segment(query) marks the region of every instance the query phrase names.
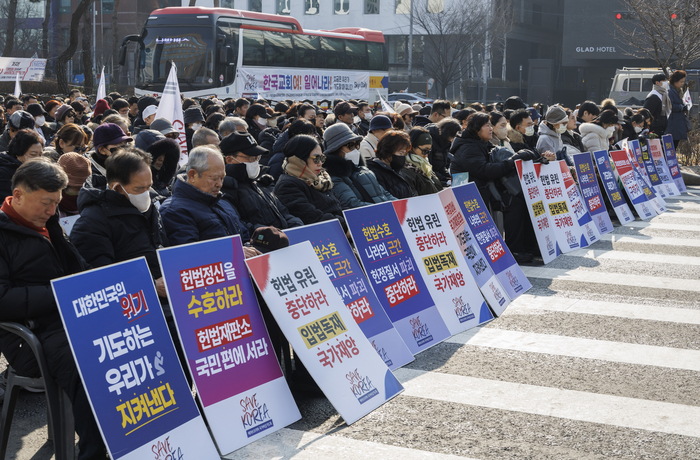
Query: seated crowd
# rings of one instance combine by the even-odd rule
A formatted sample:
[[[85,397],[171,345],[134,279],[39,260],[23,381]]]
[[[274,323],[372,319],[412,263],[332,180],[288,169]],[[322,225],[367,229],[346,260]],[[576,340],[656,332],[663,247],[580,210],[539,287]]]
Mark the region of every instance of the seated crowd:
[[[608,149],[619,140],[673,134],[675,143],[687,137],[683,121],[680,94],[686,76],[675,71],[667,90],[663,74],[654,78],[654,89],[641,110],[621,112],[610,99],[598,104],[587,100],[574,110],[554,104],[542,113],[516,97],[488,106],[476,103],[458,111],[441,99],[426,107],[397,102],[392,112],[374,111],[368,102],[335,100],[332,109],[325,110],[309,102],[227,99],[183,100],[184,136],[166,118],[156,118],[158,101],[153,96],[124,98],[115,92],[91,105],[77,90],[44,103],[29,95],[19,99],[9,96],[2,100],[0,148],[0,263],[0,320],[28,323],[44,345],[52,375],[71,398],[80,444],[80,459],[104,458],[104,448],[70,351],[50,286],[49,280],[145,255],[170,328],[174,328],[157,255],[157,249],[232,235],[242,237],[246,258],[261,254],[258,240],[279,239],[279,230],[336,219],[348,231],[342,210],[435,193],[451,185],[453,175],[467,173],[492,211],[503,211],[505,240],[518,263],[528,263],[540,255],[523,196],[505,188],[503,179],[514,174],[516,159],[540,161],[564,160],[571,166],[573,153]],[[30,353],[14,335],[0,331],[0,350],[20,374],[34,377],[39,370]],[[69,236],[60,228],[59,217],[78,216]],[[181,162],[181,143],[187,145],[186,163]]]

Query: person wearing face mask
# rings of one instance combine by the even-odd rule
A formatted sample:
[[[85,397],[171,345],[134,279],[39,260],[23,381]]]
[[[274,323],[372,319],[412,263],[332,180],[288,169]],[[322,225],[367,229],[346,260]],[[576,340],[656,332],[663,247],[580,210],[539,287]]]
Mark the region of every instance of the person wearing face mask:
[[[645,121],[643,115],[637,113],[628,118],[623,126],[622,139],[626,138],[630,140],[634,140],[641,137],[645,137],[649,133],[644,131],[644,123]]]
[[[366,136],[369,132],[369,128],[373,115],[371,108],[367,102],[359,102],[358,105],[358,116],[360,117],[360,121],[357,125],[357,133],[362,137]]]
[[[376,177],[368,168],[361,164],[362,160],[358,148],[362,137],[353,133],[348,126],[342,123],[337,123],[328,128],[325,133],[324,142],[326,160],[324,167],[333,180],[333,192],[339,201],[343,209],[348,209],[366,206],[372,204],[396,200],[378,182]]]
[[[489,114],[492,126],[493,126],[493,135],[491,141],[491,143],[497,147],[505,148],[515,153],[515,152],[508,138],[508,121],[502,113],[497,111],[494,111]]]
[[[536,147],[536,144],[531,146],[530,141],[536,138],[534,127],[534,123],[529,112],[525,109],[519,109],[512,113],[509,122],[509,128],[507,134],[509,140],[513,151],[517,153],[521,150],[530,150]]]
[[[426,129],[422,127],[413,127],[409,133],[412,148],[407,154],[404,168],[401,169],[400,174],[408,183],[418,196],[436,193],[442,189],[442,184],[433,171],[432,166],[429,161],[429,157],[432,147],[432,138]]]
[[[406,132],[397,130],[390,130],[381,138],[377,145],[376,153],[376,157],[368,162],[368,167],[374,174],[379,184],[390,194],[398,199],[409,198],[413,196],[417,196],[416,192],[409,184],[400,173],[404,166],[408,152],[411,148],[410,138]]]
[[[198,106],[191,106],[183,112],[183,121],[185,125],[185,132],[188,151],[191,151],[194,147],[192,143],[192,137],[196,131],[202,128],[205,120],[201,110]]]
[[[674,148],[677,148],[680,141],[688,139],[688,130],[686,126],[688,110],[688,108],[683,100],[683,90],[687,75],[685,71],[681,70],[676,70],[671,75],[669,79],[669,86],[668,93],[671,104],[671,112],[668,116],[668,122],[664,134],[669,134],[673,136]]]
[[[260,133],[267,128],[267,120],[272,117],[267,112],[264,106],[256,103],[251,105],[246,112],[245,119],[248,125],[248,133],[250,133],[257,143]]]
[[[296,136],[302,134],[315,136],[316,132],[315,126],[309,121],[304,119],[297,119],[290,124],[279,136],[273,145],[273,153],[266,164],[269,168],[268,172],[276,181],[283,173],[283,164],[285,160],[284,148],[289,141]]]
[[[27,112],[33,116],[35,120],[35,130],[44,140],[46,145],[48,139],[50,141],[54,133],[54,132],[46,123],[46,118],[48,114],[42,107],[39,103],[35,103],[33,104],[29,104],[27,108]]]
[[[650,127],[650,131],[660,137],[665,133],[668,121],[668,118],[671,113],[671,103],[667,86],[667,77],[663,73],[652,76],[652,89],[646,97],[643,107],[649,111],[653,121]]]
[[[85,181],[91,174],[91,166],[89,160],[80,154],[73,152],[67,152],[58,159],[58,164],[64,171],[68,177],[68,186],[62,191],[62,198],[58,206],[60,217],[79,215],[77,202],[80,191]]]
[[[235,206],[244,224],[252,235],[257,228],[271,226],[280,229],[285,229],[304,225],[300,219],[292,215],[275,194],[271,186],[273,179],[270,175],[265,174],[267,168],[261,167],[260,158],[268,152],[258,145],[249,133],[233,133],[222,140],[220,147],[224,157],[226,174],[221,190],[224,194],[224,199],[228,200]]]
[[[578,127],[582,137],[582,142],[586,151],[591,152],[609,149],[609,140],[614,134],[618,120],[617,110],[603,110],[591,123],[583,123]]]
[[[277,125],[278,118],[282,115],[281,113],[268,111],[270,117],[267,121],[267,128],[263,129],[259,135],[259,143],[260,147],[266,150],[266,153],[262,156],[260,161],[262,165],[267,165],[267,164],[272,156],[272,152],[274,144],[279,137],[281,132]]]
[[[152,188],[160,197],[169,197],[171,193],[169,186],[176,172],[181,152],[180,146],[176,140],[166,138],[156,140],[148,146],[146,151],[151,154],[152,158],[151,170],[153,183]]]
[[[88,152],[87,157],[91,162],[93,175],[88,179],[95,186],[101,186],[102,182],[98,183],[94,183],[97,176],[102,176],[102,179],[106,174],[105,165],[107,159],[121,148],[128,142],[132,142],[134,139],[126,135],[118,125],[109,123],[105,123],[97,127],[93,135],[93,139],[94,151]]]
[[[557,154],[557,160],[565,160],[568,166],[573,166],[573,162],[568,154],[562,150],[563,146],[561,135],[567,131],[567,126],[569,122],[569,117],[566,113],[565,109],[557,105],[549,107],[544,119],[540,124],[539,129],[539,138],[536,147],[537,151],[544,152],[553,152]]]
[[[567,148],[567,154],[571,155],[585,151],[583,144],[581,135],[577,131],[578,126],[576,117],[570,109],[565,109],[568,117],[567,130],[560,135],[563,143]]]
[[[454,140],[462,129],[460,122],[454,118],[448,117],[442,119],[435,124],[425,126],[432,138],[432,147],[428,159],[432,167],[433,172],[441,182],[444,188],[450,183],[451,177],[449,172],[450,158],[449,151]]]

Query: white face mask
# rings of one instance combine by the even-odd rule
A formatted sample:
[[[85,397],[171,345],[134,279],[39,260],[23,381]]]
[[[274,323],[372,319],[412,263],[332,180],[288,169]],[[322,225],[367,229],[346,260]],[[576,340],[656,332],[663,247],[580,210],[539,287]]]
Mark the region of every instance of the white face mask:
[[[137,194],[129,194],[120,183],[116,183],[112,188],[112,190],[116,191],[116,186],[120,185],[128,197],[130,202],[142,213],[148,211],[151,205],[151,200],[149,190],[144,191],[143,193]]]
[[[561,124],[560,126],[556,128],[556,133],[559,134],[563,134],[565,131],[566,133],[567,128],[565,124]]]
[[[527,137],[533,136],[535,132],[534,127],[535,126],[531,126],[527,128],[526,128],[525,132],[525,136],[529,136]]]
[[[45,117],[43,116],[37,116],[35,120],[35,124],[39,127],[40,127],[44,126],[45,122]]]
[[[643,130],[642,127],[637,126],[635,127],[634,128],[634,129],[637,134],[639,133]]]
[[[348,160],[352,161],[354,165],[359,165],[360,155],[360,154],[359,150],[355,149],[353,149],[353,150],[345,154],[345,159]]]
[[[503,127],[501,128],[496,128],[495,127],[494,132],[498,139],[503,140],[505,140],[507,136],[507,127]]]
[[[359,116],[355,115],[353,119],[353,123],[355,123],[356,124],[361,122],[361,120]]]
[[[196,131],[202,128],[203,125],[200,123],[194,123],[191,125],[191,129],[194,131]]]
[[[615,127],[613,126],[611,126],[607,128],[606,129],[608,137],[612,137],[615,131]]]
[[[271,118],[267,120],[267,126],[272,127],[277,127],[277,118]]]
[[[257,177],[260,171],[260,166],[259,161],[254,161],[256,162],[249,163],[245,163],[246,167],[246,171],[249,178],[254,179]]]
[[[364,115],[364,119],[367,121],[371,121],[372,117],[373,119],[373,114],[370,112],[365,112]]]

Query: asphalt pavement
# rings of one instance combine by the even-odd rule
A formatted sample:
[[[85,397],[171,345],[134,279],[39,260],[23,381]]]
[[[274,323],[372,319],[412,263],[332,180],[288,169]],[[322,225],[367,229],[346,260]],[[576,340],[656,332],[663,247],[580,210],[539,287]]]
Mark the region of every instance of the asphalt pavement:
[[[225,457],[231,459],[351,459],[367,458],[436,459],[700,459],[700,232],[700,187],[692,187],[683,196],[667,199],[669,211],[646,222],[638,220],[628,227],[619,227],[591,247],[563,255],[548,265],[523,267],[534,287],[510,306],[501,317],[484,326],[459,334],[417,355],[414,362],[395,372],[407,391],[349,427],[324,397],[306,393],[294,394],[303,418],[298,422]],[[46,442],[46,420],[43,396],[23,392],[18,403],[7,459],[53,459],[51,444]]]

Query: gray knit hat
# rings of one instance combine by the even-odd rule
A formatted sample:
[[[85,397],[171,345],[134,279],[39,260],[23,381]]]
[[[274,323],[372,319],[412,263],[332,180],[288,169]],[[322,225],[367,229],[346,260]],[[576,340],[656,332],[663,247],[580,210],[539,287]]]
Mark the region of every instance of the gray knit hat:
[[[324,133],[324,154],[328,155],[337,151],[343,146],[352,142],[360,141],[363,139],[361,135],[354,134],[346,123],[338,122],[326,129]]]
[[[554,124],[562,123],[568,121],[568,117],[565,111],[561,106],[556,105],[550,107],[547,112],[545,116],[545,120],[549,123]]]

